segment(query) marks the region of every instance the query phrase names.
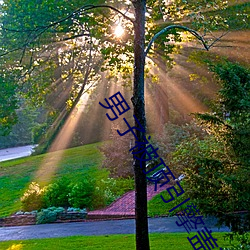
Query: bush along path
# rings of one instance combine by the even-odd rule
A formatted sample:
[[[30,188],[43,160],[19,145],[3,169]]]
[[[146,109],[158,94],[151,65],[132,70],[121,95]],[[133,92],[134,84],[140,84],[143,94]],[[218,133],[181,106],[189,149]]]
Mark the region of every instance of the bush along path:
[[[71,222],[93,220],[123,219],[135,218],[135,191],[133,190],[126,193],[121,197],[105,208],[88,212],[87,218],[85,220],[86,214],[85,212],[83,215],[80,213],[64,213],[58,217],[53,213],[58,212],[55,209],[60,209],[61,208],[52,207],[47,209],[43,209],[42,212],[38,213],[36,219],[36,215],[32,212],[18,213],[16,214],[1,220],[0,222],[0,226],[12,226],[31,225],[44,223],[57,222]],[[147,188],[147,197],[149,202],[152,198],[167,188],[165,186],[157,189],[157,191],[154,191],[154,185],[149,185]],[[57,217],[56,219],[53,217]]]

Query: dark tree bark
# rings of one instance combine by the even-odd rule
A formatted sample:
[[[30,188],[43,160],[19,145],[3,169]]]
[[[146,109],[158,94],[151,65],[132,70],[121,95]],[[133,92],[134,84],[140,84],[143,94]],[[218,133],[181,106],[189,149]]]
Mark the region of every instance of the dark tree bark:
[[[145,57],[145,20],[146,4],[146,0],[137,0],[133,2],[135,10],[134,33],[135,31],[134,42],[134,81],[132,102],[134,107],[134,114],[146,132],[146,130],[145,104],[144,101],[144,79]],[[149,250],[148,224],[147,213],[147,188],[146,177],[143,172],[143,168],[145,168],[145,161],[141,167],[139,159],[134,159],[135,188],[135,197],[136,233],[136,250]],[[147,133],[136,130],[136,134],[138,138],[138,141],[143,141],[146,134]],[[139,126],[135,119],[135,126],[139,128]],[[140,157],[138,154],[135,156]]]

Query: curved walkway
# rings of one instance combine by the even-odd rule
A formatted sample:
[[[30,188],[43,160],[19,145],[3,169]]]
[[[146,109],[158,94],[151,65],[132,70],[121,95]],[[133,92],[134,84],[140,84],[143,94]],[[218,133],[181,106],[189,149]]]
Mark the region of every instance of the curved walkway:
[[[7,227],[0,228],[0,241],[17,240],[31,239],[64,237],[80,235],[90,236],[91,235],[100,235],[123,234],[135,234],[135,219],[128,219],[126,220],[112,220],[106,221],[84,222],[69,223],[49,224],[37,225],[29,226]],[[164,218],[149,218],[149,232],[151,233],[182,232],[186,232],[184,228],[176,226],[176,217],[166,217]],[[205,220],[205,225],[210,228],[214,232],[226,232],[230,230],[226,227],[223,227],[219,229],[214,226],[216,222],[215,220],[210,218]],[[198,225],[198,229],[201,229],[203,225]]]
[[[29,156],[32,154],[33,150],[37,145],[28,145],[26,146],[15,147],[13,148],[0,149],[0,162],[10,160],[24,157]]]

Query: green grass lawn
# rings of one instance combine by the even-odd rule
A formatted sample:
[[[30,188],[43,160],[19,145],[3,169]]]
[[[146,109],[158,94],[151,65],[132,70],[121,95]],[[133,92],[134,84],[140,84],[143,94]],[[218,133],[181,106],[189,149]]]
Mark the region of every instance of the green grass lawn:
[[[3,250],[54,250],[75,250],[84,249],[88,250],[93,249],[97,249],[108,250],[113,249],[126,250],[135,249],[135,235],[108,235],[106,236],[78,236],[63,238],[44,239],[34,240],[10,241],[0,243],[0,249]],[[165,233],[163,234],[155,233],[150,235],[150,240],[151,250],[192,250],[192,247],[186,237],[191,237],[195,234],[181,233]],[[214,238],[218,239],[217,244],[221,247],[225,247],[230,245],[223,239],[224,233],[213,233]]]
[[[35,177],[36,173],[41,166],[42,162],[46,156],[46,154],[34,156],[0,163],[0,217],[3,217],[21,209],[21,205],[20,198],[23,194],[25,190],[32,181],[37,181]],[[100,165],[102,159],[102,155],[96,147],[101,143],[94,143],[96,144],[91,144],[66,150],[63,153],[63,155],[50,181],[59,178],[63,176],[73,181],[80,181],[87,174],[94,177],[98,176],[98,178],[106,177],[109,173],[105,170],[101,170],[97,167]],[[51,157],[56,156],[57,152],[49,154]]]
[[[185,209],[187,205],[191,205],[193,203],[191,200],[181,206],[173,211],[174,212],[169,213],[169,210],[176,206],[184,200],[183,196],[181,196],[177,197],[174,201],[167,203],[166,203],[162,200],[161,195],[167,199],[168,196],[169,198],[169,194],[166,190],[161,192],[152,198],[148,203],[148,215],[151,217],[156,217],[164,215],[169,215],[171,216],[176,214],[176,212],[182,211]]]

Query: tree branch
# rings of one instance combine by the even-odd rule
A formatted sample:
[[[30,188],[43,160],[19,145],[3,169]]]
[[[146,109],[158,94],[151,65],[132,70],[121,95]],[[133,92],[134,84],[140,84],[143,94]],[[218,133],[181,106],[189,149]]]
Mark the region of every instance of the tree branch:
[[[108,5],[89,5],[89,7],[85,9],[86,11],[89,10],[97,8],[108,8],[116,12],[121,15],[126,19],[131,22],[134,23],[134,20],[133,19],[129,17],[125,14],[119,10],[112,6]]]
[[[210,49],[211,45],[209,47],[206,43],[206,42],[202,36],[196,31],[189,28],[185,26],[179,25],[171,25],[167,27],[166,27],[156,34],[153,37],[150,41],[145,51],[145,55],[146,57],[152,45],[158,37],[172,29],[181,29],[185,31],[187,31],[197,38],[199,40],[200,40],[207,51]]]
[[[216,38],[215,36],[215,40],[209,45],[209,49],[211,47],[218,41],[223,37],[231,31],[228,31],[224,33],[220,36]]]
[[[42,26],[38,26],[33,29],[21,30],[10,29],[3,26],[1,28],[4,30],[12,32],[27,32],[31,33],[34,32],[38,32],[38,34],[35,34],[34,37],[27,42],[21,46],[12,50],[3,52],[0,56],[4,56],[12,52],[19,51],[17,50],[22,50],[26,49],[27,46],[33,42],[46,31],[50,28],[57,25],[62,23],[67,20],[85,11],[88,11],[93,9],[102,8],[108,8],[116,12],[121,15],[126,19],[133,23],[134,23],[134,20],[119,10],[112,6],[108,5],[86,5],[81,7],[64,18],[61,19],[57,21],[50,23],[52,24]]]
[[[49,25],[45,26],[39,26],[36,28],[45,28],[47,29],[63,22],[69,19],[70,18],[74,17],[76,15],[80,14],[85,11],[88,11],[93,9],[102,8],[108,8],[116,12],[121,15],[126,19],[133,23],[134,23],[133,19],[129,18],[126,14],[123,13],[119,10],[112,6],[108,5],[84,5],[66,17],[59,20],[55,22],[53,22]]]
[[[57,43],[63,42],[77,38],[82,37],[86,36],[84,37],[90,37],[91,36],[90,33],[83,33],[85,32],[82,33],[68,37],[65,37],[59,40],[57,40],[51,41]]]
[[[88,11],[93,9],[102,8],[108,8],[116,12],[121,15],[126,19],[133,23],[134,23],[134,20],[119,10],[112,6],[108,5],[85,5],[81,7],[67,16],[63,18],[48,25],[37,26],[33,29],[20,30],[10,29],[3,26],[2,27],[3,30],[14,32],[34,32],[38,31],[42,29],[48,29],[56,25],[60,24],[69,19],[77,15],[83,13],[81,12]]]

